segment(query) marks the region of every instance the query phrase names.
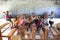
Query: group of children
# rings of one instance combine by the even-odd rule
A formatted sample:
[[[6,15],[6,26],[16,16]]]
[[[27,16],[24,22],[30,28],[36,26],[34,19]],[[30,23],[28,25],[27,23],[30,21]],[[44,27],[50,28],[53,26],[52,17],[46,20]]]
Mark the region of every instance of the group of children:
[[[47,30],[48,26],[48,20],[47,22],[48,17],[48,14],[45,13],[41,15],[36,16],[35,13],[31,13],[33,14],[30,16],[29,16],[25,14],[20,15],[15,18],[14,23],[12,22],[11,19],[10,14],[9,16],[9,11],[7,11],[6,18],[7,20],[13,23],[11,24],[13,25],[14,24],[14,26],[14,27],[20,29],[18,28],[25,27],[26,27],[28,31],[28,27],[30,30],[32,27],[36,27],[37,31],[38,31],[42,28],[43,31],[46,27]],[[54,22],[52,20],[54,16],[53,10],[49,16],[50,16],[50,21],[49,21],[51,28]]]

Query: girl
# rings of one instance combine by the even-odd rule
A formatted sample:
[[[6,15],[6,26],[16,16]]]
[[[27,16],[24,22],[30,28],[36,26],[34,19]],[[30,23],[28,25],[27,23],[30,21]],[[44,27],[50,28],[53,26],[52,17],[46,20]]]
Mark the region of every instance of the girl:
[[[25,23],[23,17],[24,16],[19,16],[21,17],[17,20],[19,21],[18,26],[18,35],[20,33],[20,29],[23,27],[24,28]]]
[[[53,20],[54,16],[54,12],[52,11],[50,15],[50,19],[49,22],[51,28],[54,23]]]

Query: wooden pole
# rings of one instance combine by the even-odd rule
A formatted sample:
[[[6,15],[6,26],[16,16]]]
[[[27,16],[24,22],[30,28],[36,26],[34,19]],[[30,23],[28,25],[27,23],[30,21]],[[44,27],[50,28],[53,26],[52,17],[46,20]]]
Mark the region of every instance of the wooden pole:
[[[0,31],[0,40],[2,40],[1,29]]]
[[[8,37],[8,40],[11,40],[11,37]]]

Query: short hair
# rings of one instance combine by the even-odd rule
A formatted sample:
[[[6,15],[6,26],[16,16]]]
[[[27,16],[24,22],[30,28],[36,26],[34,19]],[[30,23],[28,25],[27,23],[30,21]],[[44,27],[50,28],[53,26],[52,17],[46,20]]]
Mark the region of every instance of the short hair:
[[[8,13],[9,13],[9,11],[5,11]]]
[[[54,13],[52,10],[51,13]]]
[[[34,14],[36,13],[31,13]]]

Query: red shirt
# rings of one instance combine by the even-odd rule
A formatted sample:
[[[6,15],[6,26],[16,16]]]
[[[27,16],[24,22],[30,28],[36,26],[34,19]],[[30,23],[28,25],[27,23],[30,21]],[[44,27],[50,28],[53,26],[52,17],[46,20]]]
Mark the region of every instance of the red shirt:
[[[10,15],[6,15],[6,19],[10,19]]]
[[[41,19],[38,23],[38,26],[41,26],[42,25],[42,21]]]

